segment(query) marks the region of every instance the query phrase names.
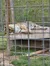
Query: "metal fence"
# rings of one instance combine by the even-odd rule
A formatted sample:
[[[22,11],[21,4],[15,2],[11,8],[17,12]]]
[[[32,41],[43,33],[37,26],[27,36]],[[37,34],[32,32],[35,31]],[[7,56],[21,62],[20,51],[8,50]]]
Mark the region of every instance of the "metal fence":
[[[50,0],[0,0],[0,66],[50,66]],[[21,29],[20,32],[16,33],[15,30],[15,26],[16,24],[20,25],[25,24],[23,25],[27,24],[27,32],[25,33],[21,32]],[[14,33],[10,33],[9,29],[9,25],[11,24],[14,25],[13,32]],[[34,29],[33,27],[31,34],[29,30],[32,25],[33,25]],[[32,24],[30,27],[30,23]],[[5,32],[5,30],[6,31],[6,35]],[[5,29],[6,26],[6,30]],[[15,64],[14,62],[15,60]]]

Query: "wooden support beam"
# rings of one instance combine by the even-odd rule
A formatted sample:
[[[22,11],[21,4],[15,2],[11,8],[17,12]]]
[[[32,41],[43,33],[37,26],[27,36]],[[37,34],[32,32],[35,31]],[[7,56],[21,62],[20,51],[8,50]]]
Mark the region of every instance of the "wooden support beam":
[[[9,54],[10,53],[9,44],[9,27],[8,26],[10,22],[10,0],[5,0],[5,16],[6,26],[6,30],[7,34],[6,32],[7,36],[7,53]]]
[[[14,7],[13,0],[10,0],[10,5],[11,9],[10,7],[11,13],[11,21],[13,25],[14,23],[14,9],[13,5]]]
[[[7,20],[8,18],[8,25],[10,23],[11,17],[10,18],[11,14],[10,5],[10,0],[5,0],[5,5],[6,3],[5,7],[6,5],[7,16],[8,14]]]

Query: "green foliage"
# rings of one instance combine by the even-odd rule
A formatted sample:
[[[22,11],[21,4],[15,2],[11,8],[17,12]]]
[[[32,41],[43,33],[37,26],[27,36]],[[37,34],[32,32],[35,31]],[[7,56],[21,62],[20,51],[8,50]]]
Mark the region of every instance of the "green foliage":
[[[14,1],[14,5],[15,9],[14,7],[15,18],[15,22],[18,22],[19,20],[19,22],[27,20],[26,21],[40,22],[42,22],[42,11],[43,13],[42,9],[42,5],[41,7],[42,3],[42,0],[30,0],[32,1],[28,0],[16,0]],[[43,0],[43,4],[44,4],[43,8],[44,12],[44,21],[46,22],[50,21],[48,17],[49,16],[48,7],[45,7],[48,5],[49,1],[50,0]],[[39,5],[39,7],[35,7],[35,6]]]
[[[5,41],[3,46],[1,43],[3,42],[0,42],[0,50],[5,50],[6,48],[6,43]]]
[[[30,66],[42,66],[43,62],[44,61],[44,65],[46,66],[50,66],[49,65],[50,60],[49,57],[45,56],[44,58],[43,56],[35,59],[34,58],[33,56],[31,60],[30,58]],[[28,66],[28,58],[24,56],[22,57],[21,57],[18,59],[14,61],[12,61],[12,64],[15,66]],[[43,60],[43,59],[44,59],[44,60]]]
[[[24,54],[28,53],[28,48],[24,48],[20,49],[22,48],[18,46],[16,48],[16,54],[15,51],[15,46],[14,46],[9,50],[11,51],[10,55],[23,55],[21,54],[26,55]],[[30,53],[36,51],[34,49],[30,49]]]
[[[7,41],[5,37],[4,39],[0,38],[0,50],[5,50],[7,47]]]
[[[3,36],[5,34],[2,32],[0,32],[0,36]]]
[[[20,57],[20,59],[13,61],[12,64],[16,66],[28,66],[28,58],[24,56],[25,57]]]
[[[42,22],[42,11],[43,13],[42,9],[42,5],[41,7],[42,3],[42,0],[14,0],[14,13],[15,17],[14,15],[15,21],[16,22],[29,21],[38,22]],[[44,12],[44,16],[43,19],[44,17],[44,22],[49,22],[50,20],[48,17],[49,15],[49,11],[47,10],[49,10],[47,6],[48,6],[49,2],[49,0],[43,0],[43,4],[44,4],[43,8]],[[5,0],[2,0],[2,12],[3,20],[5,20],[5,6],[4,8],[5,4]],[[37,6],[38,5],[40,6]]]

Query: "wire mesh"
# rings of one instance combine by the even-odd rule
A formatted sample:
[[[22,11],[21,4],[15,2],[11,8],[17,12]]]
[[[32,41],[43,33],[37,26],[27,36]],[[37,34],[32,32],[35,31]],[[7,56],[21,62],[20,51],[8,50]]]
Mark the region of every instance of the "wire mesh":
[[[50,0],[0,0],[0,56],[1,54],[0,59],[0,66],[13,66],[11,65],[18,66],[43,66],[41,65],[46,66],[50,66]],[[21,24],[22,25],[24,25],[23,29],[24,29],[26,25],[27,31],[28,32],[22,32]],[[10,28],[9,26],[11,25],[14,26]],[[15,27],[16,28],[18,28],[17,32],[16,30]],[[19,27],[20,25],[20,29],[19,31]],[[33,27],[31,30],[32,25]]]

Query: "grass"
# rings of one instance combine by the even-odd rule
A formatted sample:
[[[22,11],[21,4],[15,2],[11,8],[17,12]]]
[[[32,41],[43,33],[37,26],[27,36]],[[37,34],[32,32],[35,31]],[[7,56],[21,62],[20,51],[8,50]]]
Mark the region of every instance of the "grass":
[[[24,48],[20,49],[22,48],[17,46],[16,49],[16,54],[15,51],[15,46],[13,46],[10,51],[11,51],[10,55],[23,55],[21,54],[26,55],[24,54],[28,53],[28,49],[26,48]],[[36,51],[34,49],[30,49],[30,53]]]
[[[2,32],[0,32],[0,36],[4,36],[4,33]]]
[[[45,56],[45,57],[42,56],[36,59],[32,58],[31,60],[30,58],[30,66],[43,66],[43,57],[44,59],[44,66],[49,66],[50,61],[49,57]],[[28,66],[28,58],[24,56],[22,57],[19,58],[19,59],[12,61],[12,64],[15,66]]]
[[[5,38],[1,39],[3,38],[0,38],[0,50],[5,50],[7,47],[7,39]]]

